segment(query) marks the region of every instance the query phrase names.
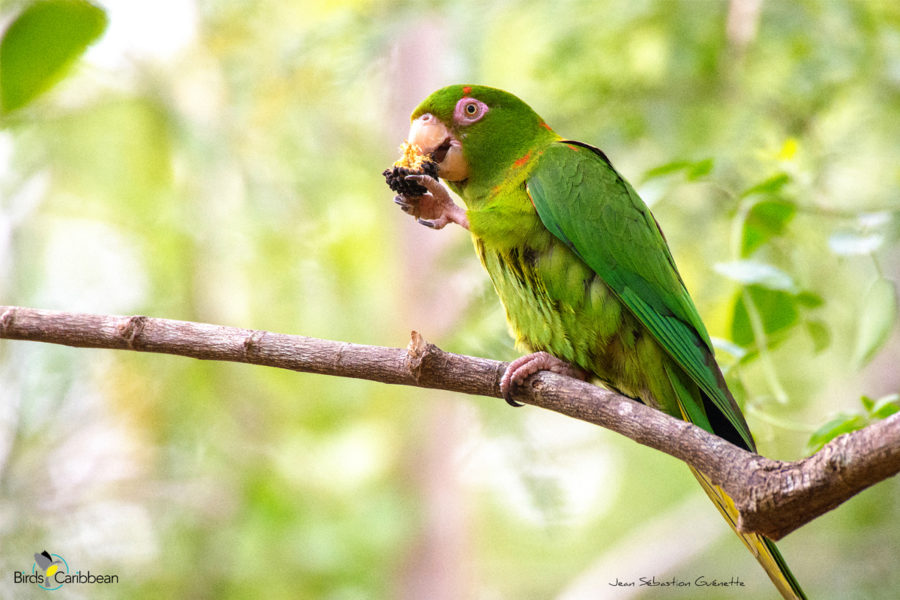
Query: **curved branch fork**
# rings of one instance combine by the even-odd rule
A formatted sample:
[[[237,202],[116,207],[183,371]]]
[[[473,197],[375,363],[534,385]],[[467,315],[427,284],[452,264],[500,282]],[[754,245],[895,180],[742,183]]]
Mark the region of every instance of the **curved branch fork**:
[[[765,459],[759,470],[742,479],[747,482],[739,489],[740,479],[728,490],[735,492],[740,516],[739,526],[746,531],[756,531],[777,539],[830,510],[871,485],[900,473],[900,412],[864,429],[836,438],[812,456],[790,463],[777,462]]]
[[[672,417],[609,390],[549,372],[539,372],[514,391],[513,399],[607,428],[681,460],[703,472],[730,494],[740,514],[739,528],[778,539],[837,506],[865,488],[900,472],[900,413],[861,430],[835,439],[814,455],[795,462],[774,461],[746,451],[691,424]],[[0,306],[0,338],[45,342],[80,347],[116,349],[173,354],[200,359],[240,362],[335,376],[367,379],[384,383],[424,387],[501,398],[499,383],[508,363],[444,352],[413,331],[407,349],[361,345],[271,332],[138,316],[111,316]]]

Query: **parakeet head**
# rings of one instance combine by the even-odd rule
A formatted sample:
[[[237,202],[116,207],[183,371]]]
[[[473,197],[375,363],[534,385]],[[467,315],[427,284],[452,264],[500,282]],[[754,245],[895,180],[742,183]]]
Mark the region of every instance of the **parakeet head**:
[[[466,181],[484,184],[499,174],[524,155],[544,136],[557,136],[529,106],[513,95],[496,88],[472,85],[453,85],[438,90],[425,99],[412,113],[408,143],[417,145],[437,163],[439,176],[447,181],[459,184]]]

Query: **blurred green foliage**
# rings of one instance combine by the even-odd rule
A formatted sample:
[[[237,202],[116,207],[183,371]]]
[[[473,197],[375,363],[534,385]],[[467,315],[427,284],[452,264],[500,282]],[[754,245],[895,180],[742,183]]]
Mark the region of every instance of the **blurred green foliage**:
[[[896,366],[900,151],[900,4],[874,2],[755,2],[615,1],[400,3],[354,0],[327,3],[224,0],[108,3],[108,30],[79,62],[71,62],[103,28],[96,10],[83,26],[66,20],[60,54],[47,53],[37,32],[17,41],[17,23],[39,10],[85,10],[86,1],[1,2],[0,85],[5,110],[0,131],[0,297],[1,303],[103,313],[139,313],[391,346],[405,346],[411,328],[449,350],[505,359],[515,356],[498,304],[462,230],[426,231],[397,211],[380,175],[405,135],[408,113],[427,93],[446,83],[475,82],[506,88],[527,101],[561,134],[599,145],[653,207],[764,455],[788,460],[894,410],[900,380]],[[618,577],[739,577],[748,585],[722,598],[770,598],[770,584],[680,463],[580,422],[458,395],[167,357],[0,341],[0,596],[39,597],[44,591],[10,584],[12,570],[31,570],[31,556],[45,547],[79,568],[120,574],[120,585],[89,591],[96,597],[285,598],[577,598],[627,597],[608,584]],[[893,598],[900,583],[900,488],[889,479],[788,537],[779,545],[811,598]],[[84,597],[73,585],[54,593],[62,597]],[[696,502],[696,519],[682,516]]]
[[[817,452],[827,443],[840,435],[862,429],[876,421],[881,420],[900,412],[900,394],[891,394],[875,400],[866,396],[861,397],[862,410],[851,412],[841,413],[818,429],[812,435],[808,446],[810,453]]]

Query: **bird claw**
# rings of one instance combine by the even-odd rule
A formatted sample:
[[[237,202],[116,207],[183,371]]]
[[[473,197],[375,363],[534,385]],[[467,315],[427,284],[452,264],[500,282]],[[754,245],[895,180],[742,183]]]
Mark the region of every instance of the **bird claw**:
[[[511,395],[514,389],[534,373],[544,370],[584,380],[588,377],[585,371],[546,352],[537,352],[518,358],[508,366],[501,379],[500,384],[501,393],[505,400],[510,406],[517,407],[524,405],[512,399]]]
[[[405,197],[401,195],[394,196],[394,201],[401,209],[404,213],[410,214],[414,209],[413,205],[407,201]]]
[[[406,181],[418,184],[433,194],[438,195],[446,194],[446,188],[435,178],[426,174],[410,174],[404,178]]]
[[[401,193],[394,197],[394,201],[404,213],[409,214],[416,218],[418,223],[429,228],[438,230],[450,223],[457,223],[468,230],[469,226],[465,211],[454,203],[447,189],[435,178],[424,174],[419,175],[407,175],[405,180],[419,184],[427,190],[424,194],[413,196]]]

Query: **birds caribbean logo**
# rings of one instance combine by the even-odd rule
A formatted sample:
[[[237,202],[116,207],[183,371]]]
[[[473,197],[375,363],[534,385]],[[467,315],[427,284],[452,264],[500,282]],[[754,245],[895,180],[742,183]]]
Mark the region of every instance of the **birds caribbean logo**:
[[[51,554],[44,550],[40,553],[34,553],[35,564],[33,571],[37,568],[43,572],[43,582],[38,585],[44,589],[51,590],[57,589],[63,585],[55,580],[54,576],[62,567],[68,574],[68,566],[65,560],[60,556],[56,554]]]

